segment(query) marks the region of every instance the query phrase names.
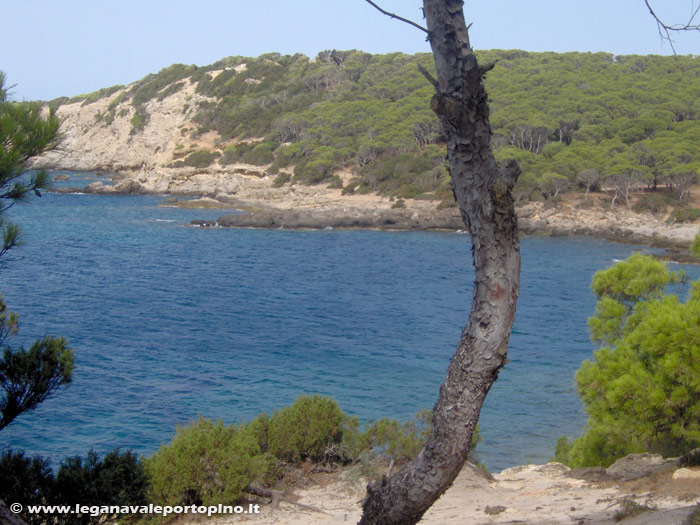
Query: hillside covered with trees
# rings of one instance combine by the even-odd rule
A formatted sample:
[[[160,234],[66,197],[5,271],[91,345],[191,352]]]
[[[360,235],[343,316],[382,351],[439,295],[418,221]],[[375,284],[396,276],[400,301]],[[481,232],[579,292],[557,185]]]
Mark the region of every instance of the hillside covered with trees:
[[[180,110],[189,123],[181,126],[168,167],[214,168],[240,162],[264,167],[279,187],[289,183],[329,184],[349,192],[375,192],[393,197],[433,199],[451,204],[452,194],[445,164],[440,126],[428,103],[434,90],[418,70],[417,64],[433,71],[432,55],[395,53],[384,55],[337,50],[320,52],[318,56],[266,54],[256,58],[229,57],[204,67],[175,64],[126,87],[116,86],[87,95],[50,101],[51,107],[79,104],[81,108],[108,101],[94,116],[93,126],[110,128],[119,119],[129,119],[131,142],[155,123],[154,105],[188,87],[194,90]],[[690,56],[615,56],[605,53],[535,53],[511,50],[477,52],[480,63],[497,62],[487,77],[497,160],[518,159],[523,172],[516,188],[516,201],[548,199],[574,187],[583,192],[603,186],[611,191],[613,206],[628,203],[630,194],[645,188],[667,187],[676,200],[683,201],[700,168],[700,59]],[[212,131],[217,138],[212,147],[202,147],[196,139]],[[340,169],[352,171],[352,180],[336,176]]]

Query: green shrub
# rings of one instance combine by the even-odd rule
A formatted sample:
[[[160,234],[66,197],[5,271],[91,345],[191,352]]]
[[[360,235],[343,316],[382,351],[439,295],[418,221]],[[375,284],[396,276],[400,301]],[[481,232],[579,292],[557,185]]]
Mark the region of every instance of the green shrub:
[[[174,167],[178,167],[187,166],[202,169],[209,166],[221,155],[219,152],[215,151],[200,150],[192,153],[186,157],[183,161],[179,161],[173,164]]]
[[[131,120],[132,127],[130,131],[130,135],[134,135],[144,129],[150,118],[150,116],[145,109],[138,107]]]
[[[329,190],[330,189],[341,189],[343,188],[343,184],[342,179],[337,175],[333,175],[335,176],[332,176],[328,185]]]
[[[99,100],[110,96],[124,87],[123,85],[116,85],[111,87],[101,89],[84,96],[84,99],[81,105],[82,106],[93,103]]]
[[[402,423],[387,418],[383,418],[369,425],[365,431],[365,438],[378,453],[393,458],[400,463],[410,461],[421,449],[430,432],[432,416],[432,411],[424,411],[416,415],[415,420]]]
[[[624,498],[620,504],[620,509],[614,513],[613,519],[618,522],[631,517],[637,516],[646,512],[654,511],[657,507],[653,505],[641,504],[629,498]]]
[[[291,181],[291,175],[285,172],[280,172],[274,180],[273,183],[273,187],[278,188]]]
[[[391,207],[393,209],[397,209],[406,208],[406,204],[404,200],[403,199],[399,199],[393,203]]]
[[[297,164],[294,169],[294,180],[299,181],[305,184],[318,184],[331,178],[335,163],[332,158],[326,156],[310,160],[306,160]]]
[[[62,461],[57,475],[53,497],[54,501],[64,505],[137,506],[147,505],[149,481],[143,464],[135,453],[128,451],[122,454],[117,450],[113,450],[102,459],[94,452],[89,452],[86,458],[74,457]],[[108,515],[92,516],[88,514],[79,516],[73,515],[58,516],[57,520],[58,524],[96,524],[115,519],[117,515]]]
[[[243,162],[242,159],[245,154],[251,152],[255,145],[248,143],[239,143],[241,144],[231,145],[226,147],[222,156],[220,163],[223,165],[227,165],[240,162]]]
[[[700,233],[699,233],[695,235],[695,236],[690,247],[691,252],[695,257],[700,258]]]
[[[431,431],[432,421],[432,411],[425,410],[418,413],[413,420],[401,423],[393,419],[383,418],[374,422],[365,424],[364,429],[360,431],[358,418],[346,418],[343,427],[343,434],[339,449],[339,456],[344,461],[350,462],[361,461],[368,456],[372,457],[381,456],[400,464],[410,461],[422,448]],[[469,457],[471,461],[478,461],[476,454],[477,445],[482,439],[478,423],[472,436]]]
[[[319,461],[323,460],[326,456],[327,447],[335,445],[341,442],[343,422],[346,416],[334,400],[316,395],[310,396],[302,395],[290,406],[275,412],[269,421],[268,440],[268,451],[278,459],[289,462],[296,462],[304,460]]]
[[[157,98],[158,101],[161,101],[170,96],[180,91],[184,86],[184,82],[178,82],[171,84],[158,93]]]
[[[360,181],[356,180],[352,180],[354,181],[351,181],[342,189],[341,194],[343,195],[347,195],[354,194],[357,189],[360,185]]]
[[[248,151],[245,152],[241,157],[242,162],[255,165],[260,166],[272,163],[274,160],[273,152],[275,148],[273,144],[266,142],[261,142]]]
[[[115,97],[109,104],[107,109],[110,113],[111,112],[120,104],[124,103],[128,100],[129,96],[126,91],[124,91]]]
[[[175,436],[169,444],[163,446],[152,456],[146,460],[146,467],[152,481],[151,498],[161,504],[166,505],[194,504],[215,505],[219,503],[230,504],[239,500],[243,490],[250,482],[266,478],[271,466],[271,459],[263,453],[254,427],[250,425],[237,427],[201,418],[190,425],[178,428]]]
[[[647,193],[638,199],[636,203],[633,206],[633,210],[640,212],[650,212],[653,214],[657,214],[665,212],[668,204],[667,200],[663,196],[656,193]]]
[[[674,209],[670,217],[669,218],[669,222],[676,223],[694,222],[700,215],[700,210],[695,208],[689,207],[680,207]]]
[[[48,460],[37,456],[32,458],[25,456],[23,452],[10,449],[4,452],[0,458],[0,498],[8,504],[15,502],[21,502],[25,509],[19,516],[30,525],[40,525],[48,522],[50,516],[43,514],[31,514],[26,511],[28,505],[38,505],[51,504],[51,496],[54,486],[54,476]]]

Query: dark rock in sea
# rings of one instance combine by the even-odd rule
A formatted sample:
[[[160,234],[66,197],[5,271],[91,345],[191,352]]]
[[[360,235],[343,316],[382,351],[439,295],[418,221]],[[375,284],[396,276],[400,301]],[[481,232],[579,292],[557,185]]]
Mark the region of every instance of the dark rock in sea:
[[[131,179],[125,179],[115,184],[114,189],[115,192],[126,195],[135,195],[148,193],[138,181]]]
[[[220,226],[229,227],[311,229],[340,228],[398,230],[456,230],[464,227],[461,218],[457,212],[449,210],[429,216],[419,216],[404,210],[367,211],[363,214],[356,211],[345,214],[336,212],[304,210],[261,210],[250,213],[225,215],[219,218],[217,222]]]
[[[94,182],[87,185],[83,188],[82,192],[90,194],[111,194],[115,193],[114,187],[110,185],[105,185],[101,182]]]
[[[55,181],[66,181],[70,180],[70,176],[66,174],[59,174],[53,177],[54,182]]]

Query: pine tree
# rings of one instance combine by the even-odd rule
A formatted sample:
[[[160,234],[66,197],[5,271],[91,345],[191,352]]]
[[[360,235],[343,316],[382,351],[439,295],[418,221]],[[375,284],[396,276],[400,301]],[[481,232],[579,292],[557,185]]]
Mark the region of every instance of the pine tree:
[[[19,244],[20,238],[20,227],[5,220],[4,213],[17,202],[26,199],[32,194],[41,196],[40,190],[49,186],[49,178],[45,172],[30,172],[28,165],[32,158],[57,146],[59,139],[59,120],[51,112],[46,116],[42,115],[42,108],[37,104],[11,102],[5,85],[6,79],[4,73],[0,71],[0,228],[2,232],[0,240],[0,257]],[[7,310],[5,302],[0,295],[0,402],[0,430],[6,427],[20,414],[33,409],[39,404],[57,392],[60,387],[70,382],[74,363],[73,352],[68,348],[66,339],[46,336],[34,342],[29,349],[9,347],[7,340],[18,332],[18,316]]]
[[[598,298],[595,314],[589,320],[592,339],[603,344],[592,360],[584,362],[576,375],[579,393],[589,417],[587,432],[570,444],[564,439],[557,443],[557,459],[573,466],[607,465],[629,453],[646,451],[674,457],[700,446],[700,281],[693,283],[688,299],[684,303],[673,293],[666,293],[667,287],[680,282],[683,274],[669,271],[664,264],[651,257],[637,254],[594,275],[592,287]]]

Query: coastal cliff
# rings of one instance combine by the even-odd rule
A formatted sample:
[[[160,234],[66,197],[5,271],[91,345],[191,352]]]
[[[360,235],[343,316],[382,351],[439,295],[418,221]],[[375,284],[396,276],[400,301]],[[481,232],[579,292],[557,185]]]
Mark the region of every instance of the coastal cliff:
[[[63,122],[61,148],[39,158],[33,167],[54,170],[99,172],[105,175],[104,181],[62,190],[92,193],[166,194],[181,198],[177,205],[238,208],[247,214],[223,216],[216,225],[239,227],[430,229],[465,229],[452,201],[438,129],[426,103],[431,89],[409,65],[430,59],[422,55],[374,55],[332,51],[310,60],[304,56],[284,57],[274,53],[253,59],[230,57],[207,67],[176,65],[127,86],[115,86],[91,94],[49,102]],[[522,187],[530,192],[517,208],[521,232],[557,235],[587,234],[634,242],[655,242],[687,246],[698,231],[698,217],[676,221],[672,211],[678,206],[670,193],[652,210],[629,208],[645,194],[643,184],[630,197],[630,207],[610,190],[588,194],[563,190],[552,193],[533,178],[540,171],[557,169],[572,179],[592,151],[578,151],[591,140],[575,130],[539,130],[546,148],[532,153],[526,145],[504,140],[513,130],[496,102],[493,119],[496,144],[504,155],[517,154],[523,168]],[[491,52],[502,59],[505,71],[521,63],[548,63],[546,54]],[[573,60],[585,74],[587,60],[594,66],[599,60],[626,76],[625,61],[576,54],[562,57],[564,63]],[[631,144],[641,162],[652,163],[656,157],[652,147],[667,129]],[[694,187],[682,205],[692,210],[700,207]],[[627,155],[628,145],[618,144],[606,156]],[[380,83],[385,77],[404,82],[400,89]],[[498,103],[501,86],[497,78],[489,87]],[[696,121],[686,114],[676,116],[686,129]],[[547,83],[551,72],[537,70],[535,74]]]

